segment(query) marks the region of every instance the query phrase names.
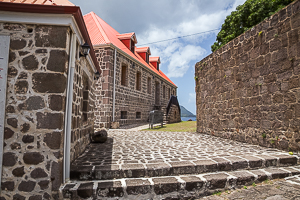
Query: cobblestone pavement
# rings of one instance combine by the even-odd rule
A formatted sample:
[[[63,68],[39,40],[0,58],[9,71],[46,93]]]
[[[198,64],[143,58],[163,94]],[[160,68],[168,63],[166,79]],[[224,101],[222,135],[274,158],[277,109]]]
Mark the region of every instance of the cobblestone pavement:
[[[260,183],[255,186],[248,186],[247,189],[227,190],[207,197],[199,198],[202,200],[232,200],[239,199],[248,200],[252,199],[259,200],[300,200],[300,187],[299,176],[294,177],[289,177],[285,179],[267,180],[262,183]]]
[[[108,131],[108,141],[103,144],[91,144],[83,155],[78,158],[73,164],[78,166],[95,165],[111,165],[134,164],[167,163],[167,164],[177,162],[195,162],[199,160],[212,160],[216,162],[224,161],[231,162],[237,159],[250,158],[262,159],[269,156],[288,155],[288,152],[283,151],[271,148],[266,148],[255,145],[248,144],[203,134],[183,132],[158,132],[136,131]]]

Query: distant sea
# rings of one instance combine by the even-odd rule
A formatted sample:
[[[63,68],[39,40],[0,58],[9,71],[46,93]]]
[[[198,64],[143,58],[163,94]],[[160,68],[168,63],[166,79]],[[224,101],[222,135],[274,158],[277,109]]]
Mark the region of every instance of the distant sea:
[[[196,121],[196,117],[181,117],[181,120],[184,121],[188,121],[190,118],[192,121]]]

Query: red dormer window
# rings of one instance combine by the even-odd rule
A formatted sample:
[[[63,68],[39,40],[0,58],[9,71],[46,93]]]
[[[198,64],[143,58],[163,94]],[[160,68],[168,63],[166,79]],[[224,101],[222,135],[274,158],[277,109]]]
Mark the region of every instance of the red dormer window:
[[[159,71],[160,58],[158,57],[150,57],[149,60],[152,65]]]
[[[143,60],[149,64],[149,56],[151,55],[150,48],[148,47],[138,47],[137,46],[136,51],[143,59]]]
[[[124,33],[126,34],[121,34],[117,35],[118,39],[132,52],[134,53],[135,51],[135,44],[137,43],[137,39],[136,38],[135,33]]]

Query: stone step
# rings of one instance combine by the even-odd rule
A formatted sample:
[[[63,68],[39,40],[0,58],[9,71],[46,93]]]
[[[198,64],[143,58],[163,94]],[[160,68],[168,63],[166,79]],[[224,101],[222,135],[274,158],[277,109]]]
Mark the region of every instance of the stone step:
[[[248,156],[238,156],[218,157],[210,159],[191,161],[169,162],[142,164],[133,164],[111,165],[101,165],[87,166],[79,165],[81,166],[72,165],[71,168],[70,178],[73,180],[105,180],[127,178],[156,177],[163,176],[175,176],[185,174],[198,174],[210,172],[227,171],[233,171],[243,169],[256,169],[268,167],[277,167],[292,166],[297,164],[298,158],[299,157],[283,154],[265,155]]]
[[[295,166],[291,167],[272,167],[255,170],[242,170],[238,171],[206,173],[195,175],[186,175],[163,177],[141,178],[126,178],[114,180],[90,181],[74,181],[66,184],[60,188],[61,199],[69,200],[84,199],[164,199],[192,199],[213,194],[215,192],[239,188],[251,185],[254,183],[259,183],[268,179],[276,179],[294,176],[300,174],[300,166]]]

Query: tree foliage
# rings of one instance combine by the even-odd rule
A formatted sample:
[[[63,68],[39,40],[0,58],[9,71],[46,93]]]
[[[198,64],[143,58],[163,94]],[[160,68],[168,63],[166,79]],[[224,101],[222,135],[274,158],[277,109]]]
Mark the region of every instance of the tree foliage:
[[[225,21],[222,25],[221,29],[217,36],[216,41],[211,47],[211,49],[213,52],[217,50],[230,41],[259,23],[265,19],[269,17],[293,1],[294,0],[247,0],[244,4],[237,7],[235,12],[234,10],[229,16],[226,17]]]

